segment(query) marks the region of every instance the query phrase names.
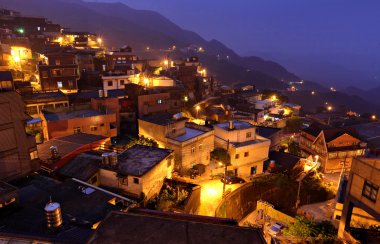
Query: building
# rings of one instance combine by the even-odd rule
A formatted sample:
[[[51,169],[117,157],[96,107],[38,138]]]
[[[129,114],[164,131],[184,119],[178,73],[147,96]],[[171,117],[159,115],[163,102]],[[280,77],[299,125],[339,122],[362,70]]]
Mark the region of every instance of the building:
[[[108,242],[117,243],[142,243],[140,242],[161,244],[170,243],[261,243],[265,243],[262,233],[259,229],[239,227],[234,220],[209,217],[154,211],[134,210],[128,213],[121,213],[113,212],[102,223],[88,243],[104,243]]]
[[[360,136],[362,138],[368,143],[368,147],[370,151],[370,153],[376,156],[380,156],[380,122],[373,122],[371,123],[361,124],[353,126]]]
[[[103,89],[104,91],[115,90],[123,90],[125,89],[125,85],[129,83],[132,83],[131,78],[132,80],[135,76],[135,70],[129,70],[125,72],[111,72],[111,71],[103,73],[102,77]]]
[[[32,176],[16,191],[19,196],[18,201],[12,203],[13,206],[7,209],[7,216],[0,219],[0,223],[2,227],[0,231],[0,241],[8,243],[14,242],[21,243],[86,243],[94,233],[97,227],[111,211],[120,211],[124,208],[132,205],[133,201],[126,198],[97,187],[88,185],[76,180],[70,179],[61,183],[55,180],[41,176]],[[58,208],[53,214],[47,215],[48,208],[45,207],[53,201]],[[54,227],[47,225],[53,221]]]
[[[313,156],[318,155],[321,161],[321,170],[324,172],[340,172],[342,168],[349,169],[351,166],[352,158],[356,156],[363,156],[368,145],[360,139],[355,129],[351,128],[334,128],[330,126],[314,123],[307,128],[302,130],[299,142],[300,147],[304,156],[314,155]]]
[[[278,128],[268,127],[260,126],[256,126],[256,133],[261,136],[265,138],[270,139],[271,141],[270,151],[276,151],[280,149],[283,136],[283,132],[282,129]]]
[[[350,231],[352,214],[356,207],[360,209],[365,213],[360,216],[366,218],[365,222],[367,229],[372,225],[378,224],[380,220],[380,193],[379,195],[380,179],[378,176],[380,175],[380,158],[355,158],[352,163],[351,169],[348,182],[346,189],[346,195],[344,203],[342,215],[340,219],[338,237],[346,239],[351,239]],[[368,243],[379,243],[378,235],[376,241],[367,237]]]
[[[218,147],[228,149],[231,159],[231,165],[229,169],[234,171],[235,175],[245,177],[249,177],[254,175],[263,173],[263,164],[268,158],[269,150],[271,142],[270,140],[261,136],[257,135],[255,126],[247,122],[241,121],[230,121],[225,123],[217,124],[214,126],[215,136],[215,147],[218,148]]]
[[[146,94],[138,96],[138,114],[139,118],[143,117],[144,116],[151,115],[164,112],[162,113],[168,112],[170,108],[170,104],[169,102],[170,98],[170,94],[168,93],[153,93],[151,94]]]
[[[77,92],[78,88],[77,82],[79,78],[79,67],[76,60],[76,53],[68,49],[60,48],[58,50],[54,49],[47,51],[40,55],[40,61],[38,65],[39,79],[42,91],[55,91],[60,90],[65,93]]]
[[[0,72],[0,138],[3,138],[0,142],[0,180],[10,180],[23,177],[39,169],[39,160],[34,136],[28,135],[25,130],[26,122],[32,118],[25,113],[25,106],[20,95],[13,90],[12,77],[10,72]]]
[[[187,118],[185,118],[180,114],[161,113],[161,114],[143,117],[138,120],[139,128],[139,134],[157,141],[160,147],[172,149],[175,154],[175,169],[179,172],[186,173],[188,169],[197,164],[209,165],[210,161],[210,153],[214,148],[214,133],[211,129],[201,126],[186,124]]]
[[[23,93],[22,96],[26,106],[26,113],[34,118],[38,118],[41,116],[43,108],[44,109],[54,109],[58,108],[67,107],[69,106],[69,102],[68,98],[65,94],[60,91],[56,91],[52,92],[39,92]]]
[[[79,133],[83,133],[106,136],[107,137],[113,137],[118,135],[117,126],[117,119],[116,113],[94,109],[87,107],[77,109],[76,107],[70,107],[68,108],[64,108],[52,110],[44,110],[42,117],[43,122],[42,122],[44,137],[47,140],[54,138],[66,136]]]
[[[128,46],[124,46],[118,50],[112,51],[105,54],[106,64],[106,68],[107,70],[116,71],[116,70],[121,71],[132,68],[133,66],[132,64],[137,61],[138,61],[138,59],[136,55],[132,53],[132,48]]]

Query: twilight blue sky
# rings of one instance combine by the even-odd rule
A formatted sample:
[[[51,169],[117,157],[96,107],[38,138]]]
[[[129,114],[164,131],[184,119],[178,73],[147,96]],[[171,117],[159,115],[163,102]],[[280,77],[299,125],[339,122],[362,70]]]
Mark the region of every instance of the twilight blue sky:
[[[194,31],[209,40],[213,38],[219,40],[240,54],[244,55],[251,54],[274,60],[279,62],[289,69],[310,79],[323,80],[327,83],[336,84],[342,86],[364,84],[365,88],[380,86],[380,80],[376,80],[380,73],[380,30],[378,26],[380,22],[380,0],[375,0],[118,0],[136,9],[147,9],[159,12],[183,28]],[[329,73],[336,72],[344,76],[335,77]],[[101,2],[115,2],[115,0],[97,0]],[[326,76],[319,74],[326,69]],[[350,73],[346,79],[343,73]]]

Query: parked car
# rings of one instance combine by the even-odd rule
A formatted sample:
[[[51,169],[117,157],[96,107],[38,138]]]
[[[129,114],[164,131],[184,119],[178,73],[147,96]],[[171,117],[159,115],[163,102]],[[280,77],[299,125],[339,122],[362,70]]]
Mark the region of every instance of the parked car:
[[[228,174],[226,178],[222,177],[221,181],[224,183],[229,184],[244,183],[245,183],[245,180],[239,177],[235,176],[228,176]]]
[[[201,176],[204,172],[205,174],[205,170],[206,166],[202,164],[197,164],[195,165],[189,170],[190,178],[193,179],[198,176]]]
[[[285,227],[285,225],[281,223],[277,222],[271,226],[268,232],[269,232],[269,234],[273,236],[277,236],[281,234],[282,233],[282,229],[286,228]]]
[[[214,173],[216,174],[212,174],[211,177],[212,180],[217,179],[222,179],[224,177],[224,173]]]

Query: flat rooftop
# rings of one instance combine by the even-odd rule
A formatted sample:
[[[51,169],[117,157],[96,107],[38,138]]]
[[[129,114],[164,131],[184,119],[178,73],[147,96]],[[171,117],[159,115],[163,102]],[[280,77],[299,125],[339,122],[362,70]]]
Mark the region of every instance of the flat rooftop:
[[[356,130],[358,134],[362,137],[366,139],[370,139],[378,137],[380,137],[380,122],[373,122],[375,123],[358,124],[360,125],[353,126]]]
[[[140,145],[135,145],[125,151],[119,155],[118,160],[118,172],[125,175],[142,176],[151,169],[172,153],[172,150],[159,148]]]
[[[68,101],[68,97],[66,95],[59,91],[55,92],[41,92],[37,93],[23,94],[23,98],[26,104],[33,104],[38,103],[53,102],[64,101]]]
[[[190,220],[180,219],[173,214],[168,214],[165,216],[150,216],[145,214],[123,213],[112,212],[101,224],[95,233],[89,241],[89,243],[154,243],[161,244],[174,243],[178,244],[197,243],[265,243],[261,231],[257,229],[240,227],[232,225],[210,223],[206,221],[215,218],[199,217],[194,220]]]
[[[105,113],[100,112],[100,111],[88,109],[84,110],[71,111],[63,112],[56,112],[58,113],[50,112],[46,112],[45,111],[44,116],[47,121],[53,121],[66,120],[78,118],[92,117],[97,116],[105,115]]]
[[[29,239],[42,240],[55,243],[86,243],[89,238],[94,232],[92,229],[93,224],[103,220],[111,211],[118,211],[121,209],[109,203],[114,197],[98,190],[83,191],[88,188],[87,186],[72,180],[68,180],[62,183],[53,180],[42,176],[33,176],[19,189],[19,201],[10,208],[5,215],[0,217],[0,235],[11,236],[25,236]],[[55,232],[53,232],[47,228],[44,207],[49,202],[50,196],[54,202],[58,202],[61,206],[63,221],[63,226]]]
[[[233,121],[234,125],[234,129],[231,130],[242,130],[255,127],[251,124],[250,123],[243,121]],[[216,124],[215,126],[216,126],[227,131],[230,131],[229,126],[229,122],[225,122],[227,123]]]
[[[256,133],[263,137],[267,138],[280,131],[282,130],[280,128],[276,128],[260,126],[256,126]]]
[[[5,182],[1,181],[0,182],[0,196],[11,193],[18,190],[17,189],[17,188]]]
[[[58,174],[64,177],[71,178],[75,178],[86,182],[99,171],[100,165],[102,161],[101,152],[95,151],[90,151],[88,152],[82,153],[72,159],[60,169],[58,170]]]
[[[186,121],[189,119],[185,117],[181,117],[175,118],[174,117],[175,114],[167,113],[163,113],[161,114],[149,116],[142,117],[141,120],[149,122],[155,124],[164,126],[167,125],[179,122],[180,121]]]
[[[197,130],[197,129],[185,127],[185,134],[172,138],[171,139],[181,142],[184,142],[201,135],[209,132],[207,131]]]

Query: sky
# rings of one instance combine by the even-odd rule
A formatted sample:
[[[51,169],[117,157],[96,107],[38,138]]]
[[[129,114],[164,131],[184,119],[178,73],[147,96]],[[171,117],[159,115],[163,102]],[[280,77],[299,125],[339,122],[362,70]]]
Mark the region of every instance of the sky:
[[[357,78],[363,76],[363,83],[367,87],[380,86],[380,80],[376,80],[380,73],[380,30],[377,25],[380,21],[380,0],[366,0],[362,1],[354,0],[118,0],[133,8],[157,11],[185,29],[195,31],[207,40],[216,39],[222,42],[241,55],[255,55],[281,62],[284,66],[314,79],[325,79],[332,76],[320,77],[320,72],[325,66],[342,74],[341,80],[335,78],[337,83],[343,83],[345,79],[344,75],[345,71],[355,73],[346,80],[350,80],[347,85],[355,85]],[[97,0],[103,2],[115,2],[115,0]],[[314,73],[312,66],[317,67]]]

